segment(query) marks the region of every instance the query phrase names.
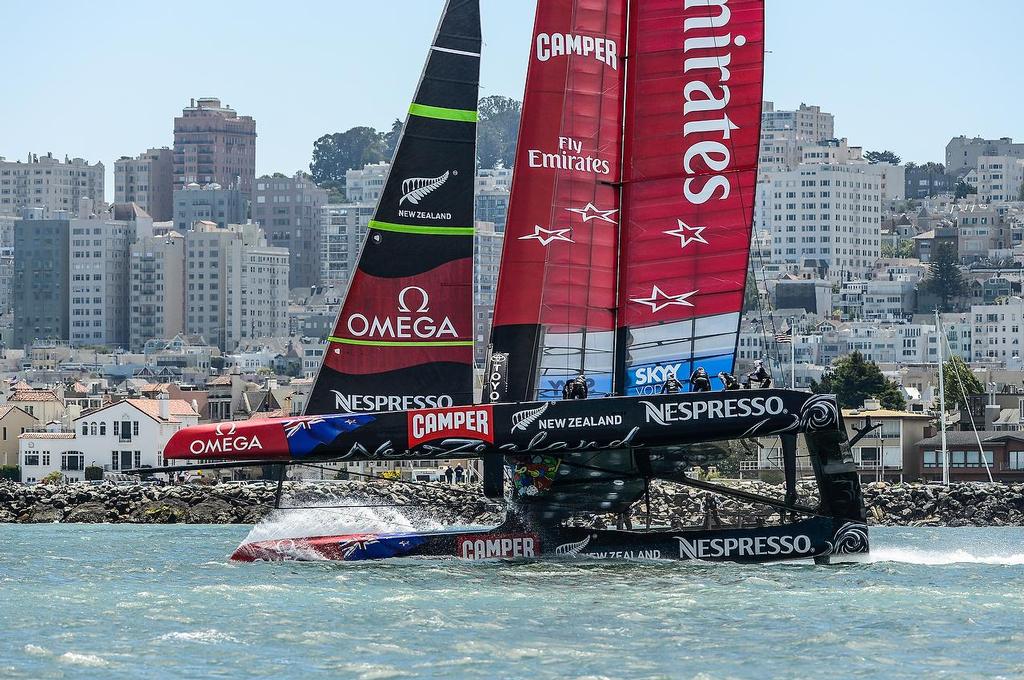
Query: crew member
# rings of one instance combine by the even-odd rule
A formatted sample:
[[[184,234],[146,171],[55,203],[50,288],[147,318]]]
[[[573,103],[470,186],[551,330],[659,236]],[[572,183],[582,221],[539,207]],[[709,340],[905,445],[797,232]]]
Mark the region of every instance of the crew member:
[[[730,373],[722,371],[718,375],[718,376],[723,385],[724,390],[728,391],[741,389],[741,385],[737,378]]]
[[[747,377],[747,383],[750,388],[767,388],[771,386],[772,380],[770,375],[764,367],[762,360],[755,360],[754,364],[755,368],[753,372],[749,373]]]
[[[706,392],[711,390],[711,385],[710,380],[706,371],[703,367],[698,367],[690,376],[691,391],[696,392]]]
[[[563,388],[563,399],[571,400],[580,399],[586,399],[588,396],[588,387],[586,378],[584,374],[580,373],[576,378],[567,381]]]
[[[674,371],[669,371],[661,389],[661,394],[676,394],[680,392],[683,385],[676,377]]]

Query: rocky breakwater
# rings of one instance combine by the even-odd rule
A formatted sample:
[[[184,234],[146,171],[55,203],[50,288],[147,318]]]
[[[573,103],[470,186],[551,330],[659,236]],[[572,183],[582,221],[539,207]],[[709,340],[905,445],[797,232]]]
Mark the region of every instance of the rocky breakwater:
[[[145,523],[252,524],[259,521],[273,510],[276,484],[271,482],[237,484],[157,486],[137,484],[91,484],[85,483],[29,486],[0,482],[0,522],[41,523],[49,522],[112,523]],[[467,488],[414,486],[381,481],[339,481],[313,484],[290,482],[285,484],[283,507],[307,506],[393,508],[408,513],[427,513],[432,520],[446,524],[495,523],[501,520],[496,506]]]
[[[36,485],[29,486],[0,481],[0,522],[72,522],[256,524],[273,509],[276,484],[269,482],[239,484],[162,486],[95,484]],[[936,485],[872,483],[863,486],[869,524],[883,525],[988,526],[1024,526],[1024,484],[954,484],[947,488]],[[479,495],[479,488],[466,485],[412,485],[384,481],[290,482],[285,485],[284,507],[308,506],[396,509],[408,517],[420,517],[438,524],[498,524],[503,516],[502,508]],[[704,524],[709,493],[689,487],[655,481],[650,492],[650,524],[681,527]],[[778,523],[779,513],[771,508],[718,495],[714,511],[724,526]],[[781,499],[785,493],[781,486],[759,481],[716,480],[722,484],[748,492]],[[612,515],[584,515],[572,522],[593,527],[614,526],[618,518]],[[814,482],[798,483],[799,503],[812,506],[818,502]],[[632,507],[631,522],[637,529],[647,523],[647,505],[641,500]]]

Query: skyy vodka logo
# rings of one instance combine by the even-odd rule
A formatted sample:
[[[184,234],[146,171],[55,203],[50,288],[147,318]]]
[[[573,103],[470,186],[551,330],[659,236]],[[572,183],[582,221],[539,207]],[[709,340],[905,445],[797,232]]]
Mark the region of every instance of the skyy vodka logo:
[[[684,7],[688,12],[684,22],[683,70],[690,78],[683,88],[684,112],[683,136],[688,145],[683,158],[684,171],[690,175],[684,182],[684,195],[692,204],[702,204],[714,198],[721,200],[728,198],[732,189],[729,173],[733,159],[729,141],[733,131],[740,128],[730,120],[727,109],[731,96],[730,87],[726,84],[731,78],[732,45],[742,47],[748,41],[744,35],[732,35],[729,31],[731,12],[727,0],[685,0]],[[707,178],[700,176],[709,171],[718,173]]]

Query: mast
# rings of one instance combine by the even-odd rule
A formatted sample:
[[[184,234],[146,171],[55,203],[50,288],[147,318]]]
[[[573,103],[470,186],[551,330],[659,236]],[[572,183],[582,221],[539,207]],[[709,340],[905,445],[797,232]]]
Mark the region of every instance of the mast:
[[[473,396],[472,368],[473,352],[472,272],[476,129],[481,37],[478,0],[448,0],[439,24],[385,184],[364,243],[305,411],[307,415],[398,410],[472,403]]]
[[[944,334],[938,309],[934,312],[938,332],[940,333],[938,353],[938,370],[939,386],[940,408],[940,432],[942,455],[942,479],[943,485],[948,486],[950,482],[949,473],[949,456],[947,447],[946,430],[946,416],[944,386],[943,343]]]

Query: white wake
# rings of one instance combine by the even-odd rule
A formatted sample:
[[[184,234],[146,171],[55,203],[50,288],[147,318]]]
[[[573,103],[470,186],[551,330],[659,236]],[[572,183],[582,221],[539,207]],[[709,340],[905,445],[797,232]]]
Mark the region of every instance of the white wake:
[[[278,509],[273,511],[262,521],[254,526],[243,542],[249,542],[321,536],[372,533],[395,533],[429,531],[445,528],[427,510],[407,507],[380,507],[381,500],[353,497],[337,498],[319,504],[331,507],[310,506],[299,509]]]
[[[909,548],[889,547],[873,547],[868,555],[857,561],[873,562],[892,562],[927,565],[971,564],[1014,565],[1024,565],[1024,552],[1004,554],[983,554],[979,551],[975,552],[963,548],[948,550],[925,550]]]

